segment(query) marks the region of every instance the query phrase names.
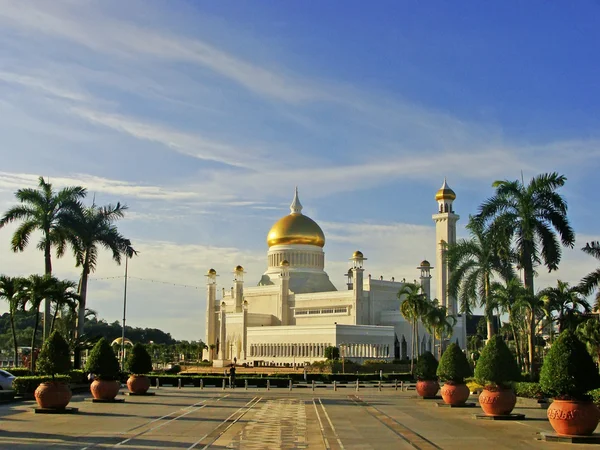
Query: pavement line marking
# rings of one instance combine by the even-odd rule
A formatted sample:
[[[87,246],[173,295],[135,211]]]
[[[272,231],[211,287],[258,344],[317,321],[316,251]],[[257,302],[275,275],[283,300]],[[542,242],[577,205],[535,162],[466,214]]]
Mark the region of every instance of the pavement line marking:
[[[318,412],[318,409],[314,397],[312,400],[316,415],[320,426],[321,432],[322,437],[326,448],[328,450],[330,450],[331,446],[330,448],[329,442],[325,435],[325,432],[324,427],[322,421]]]
[[[367,412],[373,417],[391,430],[402,439],[418,450],[441,450],[442,448],[406,426],[377,408],[369,404],[357,396],[355,395],[348,396],[356,405],[364,407]]]
[[[318,400],[330,426],[337,441],[341,449],[344,450],[344,447],[334,426],[321,400],[321,398],[318,398]]]
[[[205,439],[215,432],[221,427],[229,421],[232,417],[241,412],[241,414],[234,420],[224,429],[218,433],[215,437],[206,444],[202,449],[203,450],[207,449],[216,441],[230,428],[236,423],[249,411],[254,407],[261,401],[263,397],[254,397],[248,402],[233,413],[222,422],[210,432],[206,434],[201,438],[197,441],[192,444],[187,450],[193,449]]]

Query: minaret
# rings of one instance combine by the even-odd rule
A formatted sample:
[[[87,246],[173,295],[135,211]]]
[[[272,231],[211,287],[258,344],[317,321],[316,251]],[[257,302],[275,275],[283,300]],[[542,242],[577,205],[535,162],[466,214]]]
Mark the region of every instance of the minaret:
[[[243,304],[242,327],[243,330],[242,335],[242,346],[241,359],[246,361],[247,353],[247,328],[248,322],[247,318],[248,314],[248,302],[244,300]]]
[[[364,271],[363,267],[364,257],[362,252],[357,250],[353,254],[351,259],[352,263],[352,278],[353,282],[352,285],[353,297],[355,306],[354,309],[356,316],[356,324],[362,323],[364,316],[362,309],[365,306],[362,304],[363,290],[363,275]],[[363,317],[359,317],[359,311],[361,314]]]
[[[296,186],[295,188],[295,192],[294,197],[292,203],[290,207],[291,214],[301,214],[303,207],[299,200],[298,191],[298,187]]]
[[[417,268],[420,270],[420,280],[422,291],[426,296],[427,300],[431,300],[431,277],[430,270],[434,268],[430,266],[430,264],[427,260],[423,260]]]
[[[219,345],[218,360],[225,360],[227,355],[226,330],[226,303],[222,301],[220,309],[220,330]]]
[[[243,291],[243,277],[244,271],[243,266],[239,265],[234,268],[234,289],[235,311],[237,313],[242,313]]]
[[[206,324],[206,345],[216,344],[216,314],[215,310],[216,294],[216,280],[217,274],[215,270],[211,268],[206,275],[207,279],[207,301]],[[209,360],[212,361],[214,357],[213,352],[209,346]]]
[[[280,277],[280,301],[278,314],[282,325],[291,325],[289,318],[289,282],[290,278],[289,267],[289,263],[287,260],[283,260],[280,265],[281,270]]]
[[[456,299],[449,296],[447,290],[448,283],[450,275],[447,265],[446,256],[446,249],[448,244],[454,244],[456,241],[456,223],[460,217],[454,213],[453,206],[453,202],[456,198],[456,193],[447,185],[446,178],[443,184],[434,197],[438,203],[438,213],[433,215],[432,218],[436,225],[436,261],[438,269],[437,286],[437,296],[440,301],[442,306],[446,306],[449,315],[457,315],[457,310]]]

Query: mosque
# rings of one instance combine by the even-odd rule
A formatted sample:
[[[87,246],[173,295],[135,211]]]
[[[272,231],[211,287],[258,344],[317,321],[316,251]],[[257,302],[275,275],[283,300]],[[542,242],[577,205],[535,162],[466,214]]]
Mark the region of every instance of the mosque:
[[[375,279],[364,275],[366,257],[359,251],[353,251],[347,276],[347,290],[338,291],[325,271],[325,235],[317,223],[303,213],[297,189],[288,214],[277,221],[267,235],[268,252],[267,269],[256,286],[244,287],[244,268],[238,265],[234,270],[234,286],[229,290],[222,289],[221,298],[217,298],[217,272],[211,268],[207,275],[206,343],[210,348],[205,350],[204,358],[212,361],[214,366],[222,367],[234,362],[256,366],[265,365],[302,365],[325,359],[325,347],[336,346],[344,357],[360,362],[370,359],[387,360],[410,357],[411,324],[404,319],[400,312],[401,299],[396,296],[403,285],[402,281]],[[457,319],[452,338],[464,349],[466,341],[466,317],[457,315],[456,300],[446,293],[449,273],[444,256],[445,245],[456,241],[456,224],[459,218],[452,209],[456,195],[445,181],[436,194],[437,210],[432,217],[436,225],[436,274],[438,299]],[[425,259],[418,267],[422,289],[429,299],[432,266]],[[432,337],[420,326],[418,352],[432,350]]]

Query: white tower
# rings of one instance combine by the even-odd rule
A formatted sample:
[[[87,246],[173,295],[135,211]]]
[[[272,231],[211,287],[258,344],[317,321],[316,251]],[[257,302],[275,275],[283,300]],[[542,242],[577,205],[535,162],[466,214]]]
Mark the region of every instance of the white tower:
[[[432,276],[431,277],[430,270],[433,268],[427,260],[423,260],[417,268],[420,270],[420,277],[421,287],[423,292],[428,300],[431,300],[431,291],[430,284]]]
[[[453,206],[453,202],[456,198],[456,193],[447,185],[446,178],[443,184],[436,194],[435,198],[438,204],[438,213],[434,214],[432,217],[436,225],[436,261],[438,269],[437,286],[437,296],[442,306],[446,306],[449,315],[457,315],[457,310],[456,299],[449,296],[447,288],[450,275],[447,264],[446,257],[446,249],[448,244],[452,244],[456,242],[456,223],[460,217],[454,213]]]
[[[278,307],[278,314],[282,325],[291,325],[289,310],[289,282],[290,278],[289,267],[289,263],[287,260],[283,260],[280,265],[281,270],[280,277],[280,292],[279,296],[280,300]]]
[[[241,265],[237,265],[234,270],[234,285],[235,313],[242,313],[243,291],[243,278],[244,270]]]
[[[365,312],[365,302],[363,302],[363,275],[364,271],[363,266],[363,262],[368,258],[364,258],[363,252],[357,250],[353,254],[350,260],[352,263],[352,276],[353,284],[352,282],[353,297],[355,306],[353,309],[356,315],[355,322],[357,324],[368,323],[370,312],[367,308]]]

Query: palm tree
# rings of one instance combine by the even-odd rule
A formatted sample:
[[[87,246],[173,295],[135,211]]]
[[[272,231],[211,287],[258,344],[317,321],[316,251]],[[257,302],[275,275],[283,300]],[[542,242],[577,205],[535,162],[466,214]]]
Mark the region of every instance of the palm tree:
[[[551,311],[558,311],[557,321],[559,326],[559,333],[563,331],[566,325],[573,326],[573,316],[581,307],[584,312],[590,312],[590,306],[581,293],[579,286],[573,287],[568,283],[557,279],[557,286],[543,289],[539,294],[544,301],[548,303]]]
[[[51,248],[56,247],[58,257],[63,256],[66,246],[66,239],[68,232],[64,221],[81,209],[80,201],[86,194],[86,189],[79,186],[64,188],[57,192],[52,188],[52,184],[46,182],[43,178],[39,176],[38,189],[27,188],[18,190],[15,195],[20,204],[9,209],[0,220],[0,229],[9,223],[18,221],[22,222],[13,235],[11,243],[11,247],[14,252],[21,252],[25,250],[34,231],[41,231],[42,235],[41,239],[38,243],[37,248],[44,251],[45,265],[45,275],[52,275]],[[49,334],[50,303],[47,298],[44,309],[44,340]]]
[[[575,234],[568,221],[566,200],[556,191],[565,184],[567,178],[555,172],[548,174],[542,174],[535,177],[526,185],[521,181],[497,181],[492,184],[496,189],[496,194],[481,205],[478,219],[491,223],[492,227],[511,237],[515,244],[519,266],[524,272],[524,287],[534,296],[534,282],[535,266],[542,264],[550,271],[557,270],[562,256],[561,245],[572,248],[575,241]],[[534,336],[530,336],[529,347],[529,354],[533,369],[535,372],[535,353]]]
[[[580,289],[583,295],[590,295],[600,284],[600,267],[584,277],[581,282]],[[591,243],[586,243],[586,246],[582,249],[585,253],[594,257],[600,261],[600,242],[596,241],[592,241]],[[598,291],[595,298],[594,311],[598,311],[600,308],[600,291]]]
[[[55,307],[51,325],[51,331],[54,331],[56,319],[59,312],[60,311],[67,307],[71,310],[75,310],[79,302],[79,297],[75,290],[77,288],[77,284],[69,280],[64,280],[60,281],[57,281],[51,288],[48,294],[52,302],[55,302]]]
[[[0,277],[0,299],[4,299],[8,302],[10,318],[11,330],[13,339],[14,353],[14,363],[17,368],[19,364],[18,359],[18,344],[15,323],[15,319],[16,313],[20,305],[21,299],[23,278],[13,277],[2,275]]]
[[[402,301],[400,311],[404,318],[412,323],[411,361],[411,373],[414,369],[414,360],[418,353],[418,321],[425,315],[429,305],[426,296],[422,292],[421,285],[415,282],[413,283],[405,283],[396,296]]]
[[[95,271],[99,249],[101,247],[111,251],[113,259],[117,264],[121,264],[121,258],[124,254],[128,258],[137,254],[131,245],[131,242],[120,234],[114,222],[123,217],[127,206],[118,203],[114,205],[109,205],[100,207],[95,205],[80,210],[78,214],[70,216],[66,221],[68,228],[72,231],[68,237],[73,249],[76,260],[76,266],[82,268],[78,291],[79,299],[79,305],[76,335],[76,339],[81,339],[84,331],[88,278],[90,273]],[[76,345],[74,367],[80,367],[80,351]]]
[[[36,275],[34,274],[23,280],[23,292],[22,297],[23,301],[22,306],[24,309],[28,303],[30,306],[29,310],[35,312],[35,320],[31,340],[31,370],[33,371],[35,367],[35,346],[38,328],[39,326],[39,311],[41,304],[44,299],[49,300],[51,291],[55,286],[58,280],[50,275]]]
[[[452,315],[448,315],[447,307],[438,305],[438,300],[434,299],[431,304],[431,305],[424,318],[424,322],[427,329],[433,338],[434,353],[435,353],[436,339],[439,339],[440,343],[438,353],[438,361],[443,351],[443,345],[444,341],[447,337],[452,335],[453,329],[456,323],[456,318]]]
[[[578,335],[582,342],[586,343],[589,352],[600,362],[600,322],[594,319],[589,319],[579,324],[576,330]]]
[[[448,246],[447,253],[448,266],[451,274],[448,284],[449,294],[460,299],[462,312],[469,314],[476,305],[484,308],[487,325],[487,338],[490,339],[494,335],[493,316],[493,309],[491,293],[491,285],[494,273],[505,273],[510,266],[499,256],[508,253],[506,242],[490,229],[486,229],[483,222],[470,217],[467,227],[471,236],[469,240],[464,239]]]
[[[520,338],[520,334],[517,329],[517,313],[520,305],[519,300],[524,294],[524,287],[518,278],[509,278],[505,283],[493,282],[491,286],[491,295],[494,300],[494,303],[498,306],[502,313],[508,313],[509,324],[515,345],[515,352],[519,366],[523,367],[523,360],[521,352]]]

